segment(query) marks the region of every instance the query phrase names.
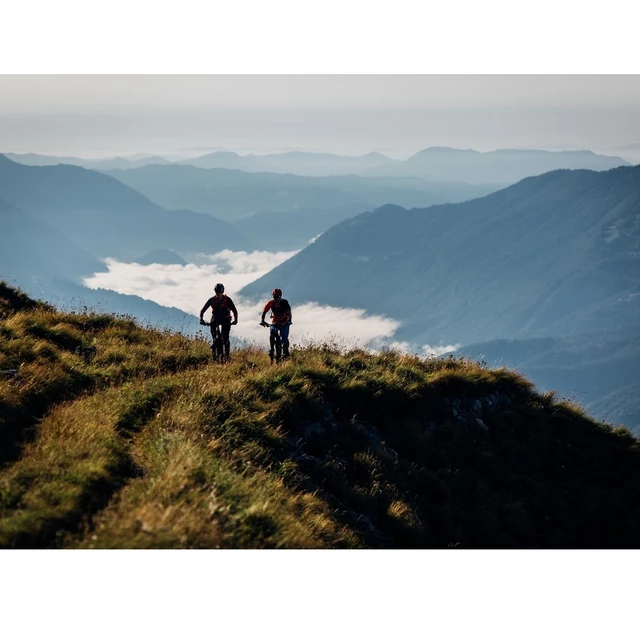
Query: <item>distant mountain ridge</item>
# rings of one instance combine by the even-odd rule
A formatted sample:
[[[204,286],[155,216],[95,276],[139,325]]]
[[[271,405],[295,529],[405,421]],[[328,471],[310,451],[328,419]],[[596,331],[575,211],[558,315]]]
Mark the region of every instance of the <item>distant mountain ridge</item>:
[[[134,156],[93,159],[50,156],[32,153],[20,154],[6,153],[7,158],[23,164],[40,166],[64,163],[100,171],[125,170],[152,165],[187,165],[207,169],[234,169],[252,173],[288,174],[313,177],[362,176],[391,177],[416,177],[431,181],[457,181],[475,184],[510,184],[524,178],[558,169],[581,169],[602,170],[632,164],[627,160],[616,155],[602,155],[589,150],[552,151],[535,149],[504,149],[482,152],[476,150],[434,146],[423,149],[405,160],[397,160],[377,152],[356,156],[327,153],[296,151],[262,154],[241,154],[228,150],[219,150],[192,158],[147,154],[138,154]],[[620,151],[632,151],[636,145],[629,145]]]
[[[495,185],[471,185],[444,182],[430,183],[417,178],[406,177],[390,178],[369,178],[356,176],[312,177],[289,174],[251,173],[235,169],[202,169],[186,165],[151,165],[138,169],[107,172],[112,176],[166,208],[186,208],[205,211],[229,221],[261,211],[279,211],[294,210],[304,207],[323,208],[357,204],[365,207],[392,202],[407,206],[414,206],[423,203],[449,201],[449,198],[468,199],[489,193],[496,189]]]
[[[552,151],[533,149],[502,149],[484,152],[468,149],[458,149],[447,147],[429,147],[418,152],[405,160],[397,160],[378,153],[372,153],[361,156],[342,156],[338,154],[293,152],[259,155],[249,154],[243,156],[231,151],[218,151],[195,158],[180,161],[180,163],[202,168],[237,169],[248,172],[287,173],[310,176],[328,176],[351,175],[385,177],[416,177],[431,181],[457,181],[474,184],[510,184],[529,176],[537,175],[558,169],[581,169],[602,170],[631,164],[621,157],[598,154],[588,150]]]
[[[534,176],[559,169],[580,169],[601,170],[630,165],[628,161],[616,156],[600,155],[588,150],[574,151],[550,151],[531,149],[505,149],[483,152],[442,147],[430,147],[415,154],[403,162],[398,162],[373,168],[368,171],[366,175],[387,176],[410,175],[429,180],[458,180],[469,183],[494,183],[507,184],[516,182],[527,177]]]
[[[61,156],[53,156],[34,153],[14,154],[16,153],[5,153],[4,155],[12,161],[30,166],[54,166],[58,164],[68,164],[89,169],[104,171],[115,169],[122,169],[135,168],[152,164],[170,164],[172,160],[163,156],[139,154],[129,157],[118,157],[95,159],[88,159],[75,157]]]
[[[290,173],[300,175],[313,176],[358,175],[378,166],[392,164],[396,161],[382,154],[374,152],[358,156],[350,156],[327,153],[292,151],[280,153],[259,155],[255,154],[241,155],[232,151],[216,151],[205,155],[180,161],[179,164],[187,164],[200,168],[239,169],[248,172]]]
[[[79,246],[98,257],[112,257],[124,260],[130,260],[149,250],[160,248],[209,253],[224,249],[252,249],[252,242],[232,226],[207,214],[184,210],[178,211],[167,211],[130,187],[111,177],[102,173],[70,165],[44,166],[38,167],[18,164],[0,155],[0,197],[52,225]]]
[[[234,169],[203,169],[184,164],[160,166],[155,165],[124,171],[115,170],[107,173],[167,209],[183,208],[208,212],[217,217],[232,223],[252,240],[256,245],[277,250],[299,248],[337,222],[391,201],[406,206],[427,206],[435,203],[463,201],[489,193],[496,189],[496,185],[469,185],[461,183],[429,183],[417,178],[370,178],[354,176],[314,177],[287,174],[265,173],[251,173]]]

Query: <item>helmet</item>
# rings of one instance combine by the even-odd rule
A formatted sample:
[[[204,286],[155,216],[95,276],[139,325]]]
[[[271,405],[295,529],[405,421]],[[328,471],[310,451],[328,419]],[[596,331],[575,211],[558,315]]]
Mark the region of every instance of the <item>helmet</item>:
[[[275,297],[282,297],[282,290],[278,288],[275,288],[272,292],[272,296]]]
[[[214,289],[215,293],[223,293],[225,289],[223,284],[221,283],[217,283]]]

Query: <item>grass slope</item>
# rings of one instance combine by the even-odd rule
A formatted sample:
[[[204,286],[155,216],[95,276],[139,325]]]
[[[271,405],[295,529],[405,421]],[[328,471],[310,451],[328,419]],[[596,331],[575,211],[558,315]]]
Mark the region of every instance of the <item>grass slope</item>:
[[[248,348],[236,352],[230,365],[212,365],[206,341],[141,327],[126,318],[92,314],[62,314],[0,283],[0,451],[0,548],[224,548],[637,547],[640,533],[640,443],[627,430],[593,422],[581,409],[549,394],[540,395],[526,379],[505,369],[492,370],[464,359],[427,360],[393,353],[343,352],[328,344],[298,350],[288,363],[272,367],[264,350]]]

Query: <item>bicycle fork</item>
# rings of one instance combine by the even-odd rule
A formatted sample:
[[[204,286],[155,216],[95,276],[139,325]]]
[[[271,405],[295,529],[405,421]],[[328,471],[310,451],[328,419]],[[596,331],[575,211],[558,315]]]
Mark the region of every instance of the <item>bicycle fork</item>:
[[[269,354],[272,364],[274,361],[278,362],[289,357],[289,353],[288,344],[284,343],[278,329],[271,331],[270,340],[270,349]]]
[[[279,362],[281,359],[281,345],[280,341],[279,336],[276,331],[272,331],[270,338],[270,348],[269,355],[272,365],[274,361]]]
[[[222,333],[219,328],[218,328],[213,336],[213,341],[211,348],[213,360],[216,362],[228,360],[230,355],[230,341],[224,341]]]

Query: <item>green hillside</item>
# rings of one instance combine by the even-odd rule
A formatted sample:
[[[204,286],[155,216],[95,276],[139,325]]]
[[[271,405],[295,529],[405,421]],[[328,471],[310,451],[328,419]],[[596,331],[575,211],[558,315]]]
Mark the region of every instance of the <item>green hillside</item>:
[[[138,326],[128,318],[105,315],[61,313],[0,284],[0,547],[133,548],[164,547],[219,548],[637,547],[640,540],[640,443],[625,429],[594,422],[579,408],[550,394],[539,395],[527,380],[506,369],[493,370],[467,360],[429,360],[388,352],[376,354],[324,345],[295,350],[292,361],[272,367],[264,350],[252,347],[236,352],[230,365],[213,365],[207,341]]]

